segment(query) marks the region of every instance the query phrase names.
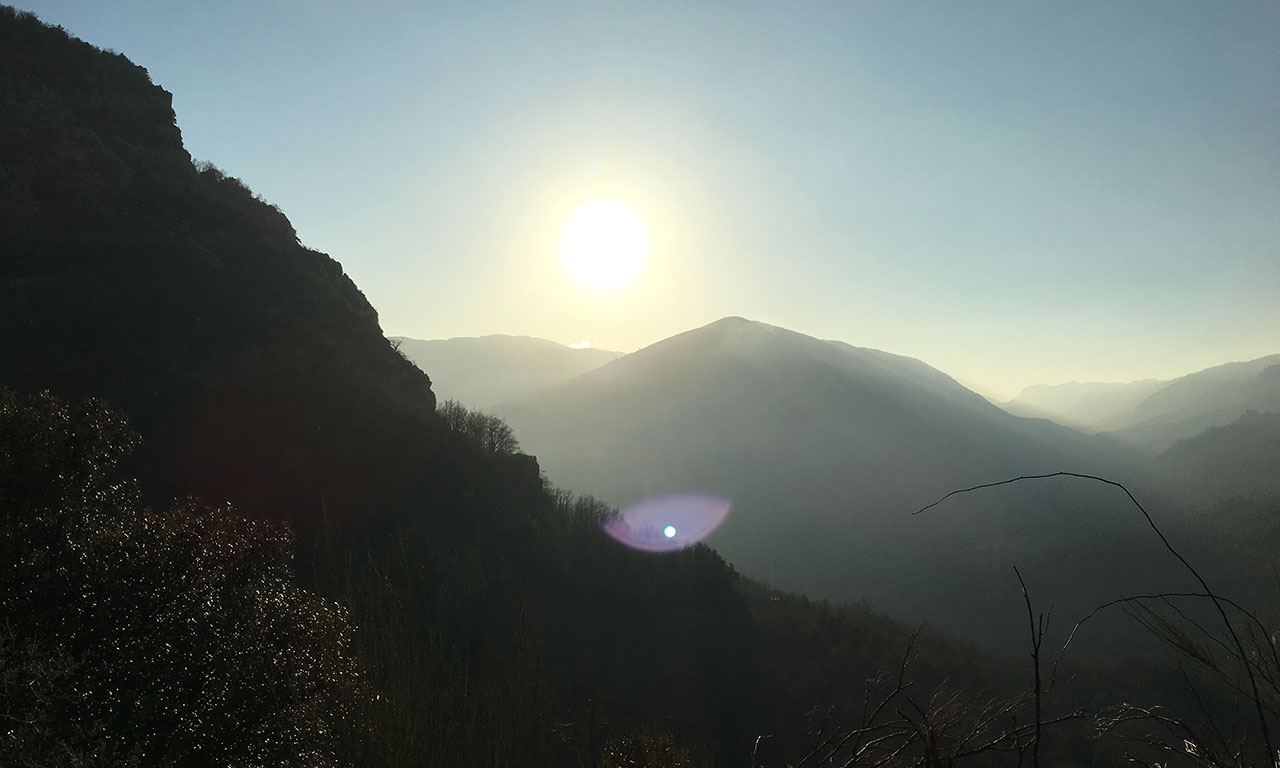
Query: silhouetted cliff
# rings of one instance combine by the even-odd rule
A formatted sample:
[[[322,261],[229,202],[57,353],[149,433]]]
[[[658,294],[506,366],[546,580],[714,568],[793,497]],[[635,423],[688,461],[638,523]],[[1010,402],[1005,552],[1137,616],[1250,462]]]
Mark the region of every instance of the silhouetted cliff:
[[[129,413],[145,439],[136,467],[160,495],[197,492],[216,500],[231,500],[250,513],[303,521],[318,514],[323,500],[330,514],[368,514],[399,501],[412,465],[440,449],[429,379],[395,352],[382,337],[376,312],[335,260],[301,245],[286,216],[210,165],[198,169],[182,146],[169,94],[151,82],[145,69],[8,9],[0,17],[0,231],[0,371],[8,384],[29,391],[47,389],[66,397],[103,396]]]

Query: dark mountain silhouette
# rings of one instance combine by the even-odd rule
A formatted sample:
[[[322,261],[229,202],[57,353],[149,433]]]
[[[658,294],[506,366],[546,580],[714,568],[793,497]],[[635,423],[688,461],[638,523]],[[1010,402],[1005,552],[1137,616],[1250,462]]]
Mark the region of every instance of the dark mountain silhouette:
[[[1115,576],[1137,582],[1164,573],[1162,558],[1135,559],[1151,545],[1120,495],[1060,482],[962,497],[917,518],[910,513],[954,489],[1018,475],[1068,470],[1141,481],[1141,475],[1111,441],[1095,440],[1050,422],[1013,417],[919,360],[817,339],[742,318],[727,318],[647,347],[553,388],[519,406],[500,409],[553,480],[621,505],[664,492],[710,492],[734,499],[735,510],[709,541],[744,573],[808,595],[845,600],[867,599],[878,607],[990,639],[1004,634],[1003,609],[1017,610],[1014,600],[995,606],[989,596],[1009,586],[1014,563],[1061,590],[1051,598],[1078,606],[1095,589],[1116,590]]]
[[[548,340],[525,336],[491,335],[480,337],[464,337],[439,340],[420,340],[404,337],[392,337],[400,352],[432,377],[434,391],[441,400],[452,399],[471,407],[489,407],[522,400],[545,388],[594,369],[620,356],[619,352],[593,348],[576,349]]]
[[[244,512],[299,521],[318,519],[323,504],[331,515],[368,514],[396,506],[413,485],[424,481],[412,469],[431,458],[441,443],[429,378],[394,352],[382,335],[375,310],[333,259],[301,245],[284,214],[211,166],[196,167],[183,147],[168,93],[151,83],[146,71],[121,55],[105,53],[31,19],[9,18],[0,31],[3,119],[0,123],[0,242],[0,369],[7,384],[26,391],[48,389],[68,399],[102,396],[127,412],[146,439],[134,463],[158,498],[195,492],[214,500],[234,500]]]

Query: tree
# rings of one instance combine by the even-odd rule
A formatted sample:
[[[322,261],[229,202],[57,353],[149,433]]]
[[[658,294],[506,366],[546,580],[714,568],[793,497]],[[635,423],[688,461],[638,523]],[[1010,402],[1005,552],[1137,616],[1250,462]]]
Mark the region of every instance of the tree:
[[[22,766],[157,765],[164,766],[335,765],[340,725],[360,689],[345,611],[292,583],[292,536],[284,525],[242,519],[231,507],[209,508],[190,501],[161,512],[138,508],[134,484],[111,480],[118,460],[139,441],[124,419],[97,400],[69,407],[45,393],[31,398],[0,389],[0,562],[0,732],[0,764]]]
[[[479,411],[471,411],[455,400],[448,400],[439,404],[436,411],[445,421],[451,430],[472,440],[484,450],[493,453],[517,453],[521,449],[512,429],[499,417]]]

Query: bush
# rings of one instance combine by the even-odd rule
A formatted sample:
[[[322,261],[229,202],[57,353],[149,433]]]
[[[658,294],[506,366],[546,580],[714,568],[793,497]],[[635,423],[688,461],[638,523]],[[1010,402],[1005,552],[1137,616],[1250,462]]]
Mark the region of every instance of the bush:
[[[22,397],[0,389],[0,561],[0,675],[0,765],[149,765],[174,766],[279,765],[334,765],[339,728],[359,689],[345,611],[292,583],[292,536],[284,525],[244,520],[228,507],[209,509],[189,501],[162,513],[140,508],[131,482],[109,482],[120,456],[138,442],[125,420],[97,400],[68,408],[50,396]]]

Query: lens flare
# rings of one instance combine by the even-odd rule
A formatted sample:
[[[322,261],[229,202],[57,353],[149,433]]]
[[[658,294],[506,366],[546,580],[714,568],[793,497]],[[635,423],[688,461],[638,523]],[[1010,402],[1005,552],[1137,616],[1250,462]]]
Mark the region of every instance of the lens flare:
[[[638,550],[654,552],[669,552],[685,548],[699,542],[712,532],[730,512],[732,504],[729,500],[715,496],[696,494],[681,494],[654,497],[627,506],[602,524],[604,531],[620,543]]]

